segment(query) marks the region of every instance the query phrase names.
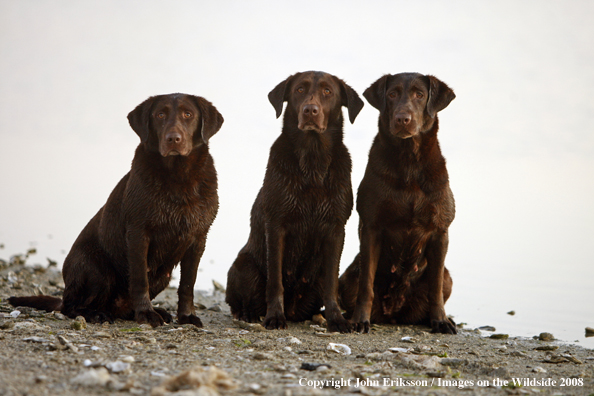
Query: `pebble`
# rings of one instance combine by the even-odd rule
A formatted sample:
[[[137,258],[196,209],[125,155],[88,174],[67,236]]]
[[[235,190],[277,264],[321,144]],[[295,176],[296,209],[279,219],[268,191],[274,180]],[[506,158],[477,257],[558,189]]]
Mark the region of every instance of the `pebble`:
[[[526,358],[529,356],[525,353],[520,351],[514,351],[510,353],[510,356]]]
[[[454,358],[442,358],[440,361],[441,364],[447,366],[456,368],[468,362],[464,359]]]
[[[547,371],[543,368],[539,366],[532,368],[532,372],[541,373],[546,373]]]
[[[4,321],[0,322],[0,329],[4,330],[8,330],[14,328],[15,325],[13,321]]]
[[[508,312],[507,313],[507,314],[512,316],[516,314],[517,313],[513,310]]]
[[[350,355],[351,353],[351,348],[348,346],[344,344],[329,343],[326,350],[330,350],[343,355]]]
[[[273,360],[274,358],[271,354],[263,352],[258,352],[253,355],[252,358],[256,360]]]
[[[90,369],[90,370],[80,374],[70,380],[71,383],[91,387],[99,386],[100,387],[104,387],[110,382],[114,381],[110,374],[108,373],[107,369],[102,367],[95,369]]]
[[[411,351],[411,349],[409,348],[403,348],[395,347],[393,348],[388,348],[388,350],[394,353],[407,353]]]
[[[416,343],[416,340],[413,338],[409,336],[404,336],[406,337],[402,337],[400,341],[402,342],[411,343]]]
[[[82,316],[77,316],[75,320],[72,322],[71,327],[72,329],[77,330],[82,330],[87,328],[87,324],[85,318]]]
[[[509,338],[509,335],[507,334],[496,333],[498,334],[493,334],[488,338],[495,339],[505,339]]]
[[[105,365],[105,366],[110,372],[114,373],[118,373],[127,371],[131,366],[131,364],[120,361],[116,361],[114,362],[110,362]]]
[[[539,335],[538,339],[544,341],[554,341],[555,339],[555,338],[552,333],[543,332]]]
[[[594,336],[594,328],[588,327],[586,327],[585,330],[585,335],[586,337],[590,337]]]
[[[544,351],[553,351],[558,349],[560,347],[556,345],[544,345],[542,346],[541,346],[534,348],[535,350]]]
[[[496,328],[492,326],[482,326],[478,328],[479,330],[492,332],[496,331]]]
[[[285,343],[293,344],[297,344],[297,345],[302,343],[299,339],[293,336],[289,337],[283,338],[278,338],[277,341]]]
[[[23,341],[27,342],[40,343],[47,343],[51,340],[40,337],[34,336],[32,337],[28,337],[23,339]]]
[[[17,318],[21,313],[21,311],[17,310],[12,310],[14,311],[10,312],[10,316],[14,318]]]

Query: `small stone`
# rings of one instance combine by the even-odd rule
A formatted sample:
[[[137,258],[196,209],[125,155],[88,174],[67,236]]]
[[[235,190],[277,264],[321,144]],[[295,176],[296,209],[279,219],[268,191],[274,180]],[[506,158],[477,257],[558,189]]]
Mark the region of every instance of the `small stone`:
[[[411,349],[409,348],[403,348],[395,347],[393,348],[388,348],[388,350],[394,353],[407,353],[411,351]]]
[[[114,362],[110,362],[105,365],[106,368],[113,373],[118,373],[127,371],[130,367],[130,363],[126,363],[121,361],[116,361]]]
[[[416,340],[413,338],[409,336],[404,336],[406,337],[402,337],[400,341],[402,342],[411,343],[416,343]]]
[[[14,311],[10,312],[10,316],[14,318],[17,318],[21,313],[21,311],[17,310],[12,310]]]
[[[558,349],[560,347],[556,345],[544,345],[542,346],[536,347],[535,350],[544,351],[553,351]]]
[[[214,290],[224,294],[226,291],[224,287],[218,282],[213,279],[212,281],[214,289]]]
[[[123,355],[119,357],[120,361],[127,363],[133,363],[135,360],[136,359],[132,356],[128,355]]]
[[[594,335],[594,328],[590,327],[586,327],[585,330],[585,336],[588,337],[593,337]]]
[[[509,335],[507,334],[496,333],[498,334],[493,334],[488,338],[495,339],[505,339],[509,338]]]
[[[222,310],[219,304],[216,304],[212,306],[207,309],[214,312],[221,312]]]
[[[54,318],[56,318],[58,320],[66,320],[66,316],[59,312],[54,312],[53,314]]]
[[[543,332],[542,334],[541,332],[538,338],[543,341],[554,341],[555,339],[555,338],[551,333]]]
[[[467,360],[463,359],[455,358],[442,358],[439,362],[443,365],[456,368],[461,366],[466,363],[467,363]]]
[[[70,380],[71,383],[91,387],[98,386],[103,387],[107,386],[108,383],[113,381],[111,376],[105,368],[102,367],[97,369],[90,369],[90,370],[80,374]]]
[[[317,373],[318,372],[327,371],[329,370],[329,367],[326,365],[321,365],[316,368]]]
[[[295,344],[297,345],[302,343],[299,339],[293,336],[289,337],[283,338],[278,338],[277,341],[284,343]]]
[[[40,343],[47,343],[51,341],[47,339],[40,337],[34,336],[32,337],[28,337],[23,339],[23,341],[27,342]]]
[[[93,334],[94,337],[99,338],[112,338],[112,335],[110,333],[102,331],[98,331]]]
[[[539,366],[532,368],[532,372],[539,373],[546,373],[547,371],[543,368]]]
[[[263,352],[258,352],[253,355],[252,358],[256,360],[273,360],[274,358],[271,354]]]
[[[510,356],[525,358],[529,357],[528,356],[526,353],[519,351],[514,351],[510,353]]]
[[[82,316],[77,316],[75,320],[72,322],[71,327],[72,329],[77,330],[82,330],[87,328],[87,324],[85,318]]]
[[[15,325],[13,321],[1,321],[0,324],[0,329],[3,330],[8,330],[14,328]]]
[[[300,369],[310,371],[317,371],[318,369],[319,368],[323,366],[329,368],[331,368],[331,366],[327,364],[323,363],[302,363]]]
[[[479,330],[492,332],[496,331],[496,328],[492,326],[482,326],[478,328]]]
[[[517,313],[513,310],[508,312],[507,313],[507,314],[512,316],[516,314]]]
[[[329,343],[326,349],[338,353],[342,355],[350,355],[351,353],[351,348],[348,346],[344,344]]]
[[[561,356],[572,362],[576,364],[583,364],[583,362],[569,354],[562,354]]]

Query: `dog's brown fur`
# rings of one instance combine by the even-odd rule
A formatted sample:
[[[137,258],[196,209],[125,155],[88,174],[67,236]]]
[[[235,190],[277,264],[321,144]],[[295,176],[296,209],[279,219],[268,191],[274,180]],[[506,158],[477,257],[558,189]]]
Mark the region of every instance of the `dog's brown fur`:
[[[287,102],[281,135],[272,146],[264,182],[251,211],[251,231],[248,241],[229,270],[226,299],[235,318],[254,323],[264,316],[264,324],[268,329],[286,328],[286,320],[299,321],[309,319],[324,306],[330,331],[351,332],[351,326],[342,316],[337,301],[339,263],[344,241],[344,226],[352,211],[351,158],[343,142],[343,119],[341,106],[348,107],[350,122],[354,120],[364,104],[354,90],[335,76],[320,72],[305,72],[290,76],[270,92],[269,98],[279,117],[282,112],[283,102]]]
[[[340,293],[341,304],[357,331],[369,332],[370,323],[428,324],[434,332],[456,333],[455,323],[446,316],[444,304],[451,294],[452,280],[444,264],[448,243],[448,227],[454,218],[455,208],[445,163],[437,139],[438,124],[437,113],[445,108],[455,97],[453,91],[437,78],[416,73],[404,73],[395,75],[385,75],[369,87],[364,94],[369,103],[379,110],[379,131],[370,150],[368,165],[358,191],[357,208],[360,218],[360,252],[340,279]]]
[[[179,289],[178,322],[202,326],[200,319],[194,314],[193,291],[199,262],[205,248],[206,236],[218,210],[217,179],[213,161],[208,149],[208,141],[221,127],[223,118],[213,105],[203,98],[184,94],[151,96],[128,115],[129,124],[142,140],[135,153],[130,172],[118,183],[105,204],[82,231],[65,260],[63,268],[65,287],[63,299],[48,296],[10,297],[9,302],[14,306],[30,306],[41,309],[61,311],[69,317],[83,316],[90,322],[112,321],[116,318],[133,319],[140,323],[148,323],[154,327],[173,320],[165,309],[153,308],[151,300],[169,284],[172,269],[181,261],[181,277]]]

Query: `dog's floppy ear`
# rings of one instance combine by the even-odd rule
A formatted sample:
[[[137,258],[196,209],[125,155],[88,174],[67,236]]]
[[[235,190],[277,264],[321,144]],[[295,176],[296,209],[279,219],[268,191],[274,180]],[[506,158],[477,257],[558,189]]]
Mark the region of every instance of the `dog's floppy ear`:
[[[349,119],[352,124],[363,107],[364,103],[360,98],[356,91],[343,81],[339,80],[341,87],[342,105],[348,108]]]
[[[150,97],[140,104],[132,111],[127,116],[129,123],[131,127],[137,134],[141,138],[141,143],[145,143],[148,139],[149,135],[149,121],[151,108],[154,101],[156,97]]]
[[[446,108],[452,100],[456,97],[452,89],[449,88],[446,84],[435,77],[428,74],[429,84],[429,96],[426,108],[427,112],[431,118],[435,117],[436,113]]]
[[[364,91],[363,95],[370,104],[381,112],[384,110],[386,101],[385,97],[386,93],[386,86],[388,78],[392,75],[386,74],[376,81],[368,88]]]
[[[221,127],[224,121],[223,117],[215,107],[212,103],[202,97],[192,96],[192,97],[195,102],[201,113],[201,133],[202,139],[206,145],[209,140]]]
[[[276,119],[282,114],[283,104],[286,100],[286,88],[290,81],[295,75],[290,76],[282,82],[277,85],[268,95],[269,100],[271,104],[272,104],[276,111]]]

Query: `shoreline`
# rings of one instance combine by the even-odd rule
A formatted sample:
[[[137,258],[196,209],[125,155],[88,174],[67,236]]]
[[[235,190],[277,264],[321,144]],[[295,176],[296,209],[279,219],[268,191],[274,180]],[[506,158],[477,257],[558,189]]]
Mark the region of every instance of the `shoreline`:
[[[224,301],[224,294],[216,289],[212,295],[195,292],[195,305],[205,327],[171,324],[155,328],[130,321],[117,320],[115,324],[83,324],[57,313],[49,313],[26,308],[15,318],[10,314],[16,310],[5,302],[8,296],[33,294],[40,291],[46,294],[59,293],[63,283],[58,269],[18,265],[1,268],[0,279],[0,395],[87,394],[91,395],[122,394],[148,395],[193,394],[199,387],[198,383],[185,383],[190,378],[201,378],[200,384],[216,394],[310,395],[344,393],[418,395],[449,395],[464,389],[470,395],[540,394],[591,395],[594,391],[594,350],[556,340],[549,341],[504,335],[493,338],[477,329],[459,328],[459,335],[432,334],[423,326],[373,325],[370,334],[328,334],[323,326],[310,322],[289,324],[289,330],[267,331],[262,326],[233,320]],[[154,300],[154,304],[174,313],[177,306],[177,289],[169,287]]]

